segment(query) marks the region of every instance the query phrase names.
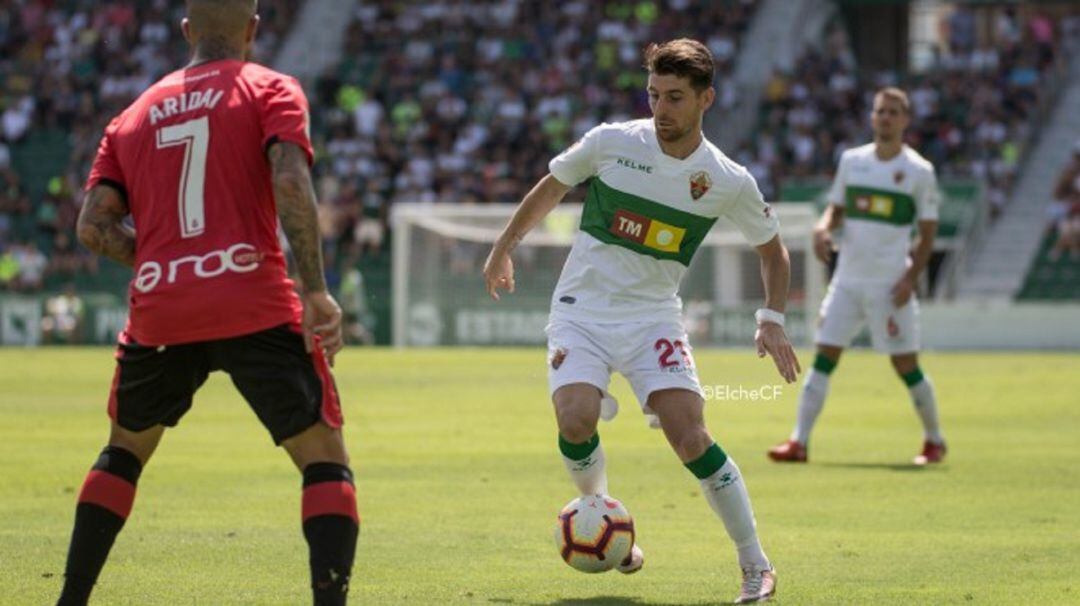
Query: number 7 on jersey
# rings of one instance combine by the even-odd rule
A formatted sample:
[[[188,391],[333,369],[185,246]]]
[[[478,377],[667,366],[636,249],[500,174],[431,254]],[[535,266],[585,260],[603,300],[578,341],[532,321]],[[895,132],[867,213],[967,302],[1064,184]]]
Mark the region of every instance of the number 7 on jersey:
[[[156,146],[159,150],[180,145],[184,146],[184,159],[181,173],[178,198],[180,229],[182,238],[191,238],[203,234],[205,230],[205,214],[204,189],[206,165],[210,134],[208,117],[203,117],[157,130]]]

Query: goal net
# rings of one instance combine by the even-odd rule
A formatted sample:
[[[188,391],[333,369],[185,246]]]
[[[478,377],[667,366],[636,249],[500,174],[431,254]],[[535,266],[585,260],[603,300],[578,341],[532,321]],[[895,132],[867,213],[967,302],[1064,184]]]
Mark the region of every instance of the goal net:
[[[516,292],[495,303],[486,293],[481,270],[489,250],[516,207],[510,205],[397,204],[393,209],[393,341],[396,346],[544,345],[550,299],[578,227],[581,204],[561,204],[525,238],[514,253]],[[684,322],[694,346],[746,346],[752,343],[754,330],[753,311],[763,305],[764,295],[758,255],[732,224],[721,218],[700,247],[681,286]],[[811,234],[816,215],[812,204],[774,204],[781,224],[781,236],[791,254],[792,276],[787,312],[787,332],[796,346],[810,344],[817,307],[823,294],[824,269],[811,252]]]

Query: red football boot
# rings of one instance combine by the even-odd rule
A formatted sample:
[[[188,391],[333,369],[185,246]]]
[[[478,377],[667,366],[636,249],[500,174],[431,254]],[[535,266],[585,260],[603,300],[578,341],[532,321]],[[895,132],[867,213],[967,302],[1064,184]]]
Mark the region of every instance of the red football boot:
[[[930,463],[940,463],[944,458],[947,452],[947,448],[945,442],[937,443],[926,440],[923,446],[922,452],[914,458],[913,463],[921,466]]]
[[[807,447],[797,441],[790,439],[770,449],[767,454],[770,459],[777,462],[807,462],[808,457],[807,452]]]

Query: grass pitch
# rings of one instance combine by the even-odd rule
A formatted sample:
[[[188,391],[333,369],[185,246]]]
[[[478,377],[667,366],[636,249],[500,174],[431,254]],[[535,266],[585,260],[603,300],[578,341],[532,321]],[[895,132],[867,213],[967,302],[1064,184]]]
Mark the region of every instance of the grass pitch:
[[[1080,603],[1080,355],[938,353],[924,356],[923,367],[936,383],[950,454],[945,465],[922,470],[908,466],[922,436],[903,385],[879,355],[851,352],[841,361],[805,467],[768,463],[763,451],[790,432],[799,387],[787,386],[776,401],[713,401],[706,406],[709,428],[742,468],[751,492],[763,543],[779,572],[778,604],[946,604]],[[583,575],[562,564],[551,541],[555,515],[575,495],[557,454],[555,425],[546,393],[544,354],[541,350],[450,350],[409,352],[352,349],[339,357],[336,374],[343,397],[363,522],[351,595],[361,604],[692,605],[731,602],[739,581],[733,550],[690,475],[671,453],[659,432],[648,430],[624,381],[613,383],[623,409],[613,423],[601,425],[612,491],[634,514],[647,563],[639,575]],[[91,602],[99,604],[308,604],[306,549],[299,526],[300,478],[222,374],[212,376],[179,428],[170,431],[143,475],[132,516],[117,542]],[[76,492],[107,436],[105,401],[114,363],[109,349],[6,350],[0,356],[0,604],[47,604],[58,596]],[[702,384],[751,389],[779,382],[771,365],[747,351],[697,351]]]

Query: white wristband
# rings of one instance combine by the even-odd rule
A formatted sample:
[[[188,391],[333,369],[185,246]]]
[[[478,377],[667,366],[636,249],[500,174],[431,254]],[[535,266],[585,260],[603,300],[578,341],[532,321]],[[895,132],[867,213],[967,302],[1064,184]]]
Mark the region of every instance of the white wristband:
[[[762,323],[769,322],[777,324],[783,328],[785,324],[785,315],[772,309],[763,308],[756,310],[754,316],[759,327]]]

